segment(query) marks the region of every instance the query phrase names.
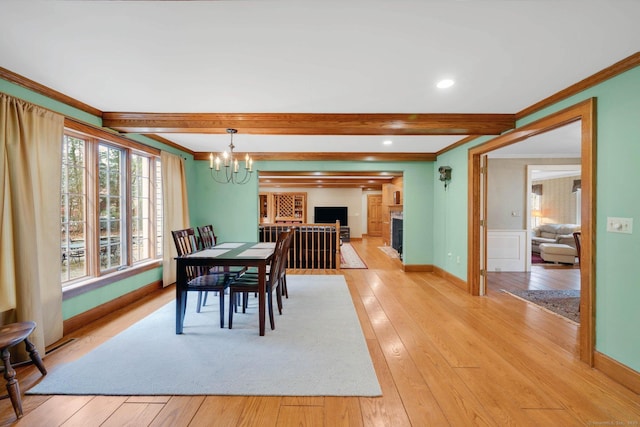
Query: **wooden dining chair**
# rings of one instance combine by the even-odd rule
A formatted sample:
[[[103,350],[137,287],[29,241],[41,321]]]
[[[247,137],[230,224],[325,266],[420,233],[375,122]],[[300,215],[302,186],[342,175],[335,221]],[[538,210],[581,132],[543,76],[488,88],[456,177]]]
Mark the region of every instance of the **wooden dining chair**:
[[[287,264],[289,256],[288,256],[290,248],[294,235],[294,231],[291,227],[281,232],[285,234],[284,241],[283,254],[284,258],[283,262],[284,264],[282,267],[280,280],[281,291],[282,295],[288,298],[288,291],[286,281],[286,272]],[[248,269],[246,273],[248,275],[257,275],[257,269],[253,267]],[[268,266],[267,271],[267,275],[271,274],[270,266]]]
[[[209,224],[202,226],[198,226],[197,229],[199,237],[199,241],[202,249],[213,248],[217,243],[218,239],[214,231],[213,225]],[[244,266],[217,266],[210,269],[210,273],[230,273],[238,275],[244,273],[248,268]],[[208,293],[205,292],[202,299],[202,306],[206,306]]]
[[[220,323],[220,328],[224,327],[224,294],[230,282],[238,276],[238,273],[226,272],[210,271],[209,267],[188,266],[186,271],[187,275],[187,291],[198,291],[198,298],[196,311],[200,313],[204,296],[206,292],[211,291],[218,292],[219,297]],[[172,233],[179,257],[198,251],[199,249],[193,228],[172,231]]]
[[[289,229],[285,232],[287,233],[283,249],[283,264],[281,267],[281,272],[280,276],[282,293],[286,298],[289,298],[286,277],[286,271],[288,264],[289,252],[293,238],[294,234],[294,229]]]
[[[198,233],[200,237],[202,248],[211,248],[217,244],[217,237],[214,231],[213,225],[209,224],[210,225],[199,226],[197,227]]]
[[[274,250],[274,254],[269,265],[270,271],[266,278],[266,286],[267,308],[269,314],[270,326],[272,330],[275,329],[275,323],[273,305],[273,296],[274,292],[276,295],[279,314],[282,314],[282,301],[280,283],[281,269],[284,264],[284,248],[286,237],[286,232],[283,232],[279,237]],[[228,326],[232,330],[233,316],[234,312],[237,311],[238,300],[237,295],[242,294],[242,305],[243,313],[246,312],[248,293],[259,293],[259,278],[257,274],[244,274],[231,282],[229,287],[230,304]]]

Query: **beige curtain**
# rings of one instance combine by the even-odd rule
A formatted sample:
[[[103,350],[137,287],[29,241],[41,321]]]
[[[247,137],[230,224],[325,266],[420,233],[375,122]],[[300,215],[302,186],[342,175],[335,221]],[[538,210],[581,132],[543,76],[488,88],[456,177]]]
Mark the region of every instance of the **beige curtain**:
[[[161,154],[162,174],[163,208],[163,282],[165,287],[176,282],[176,263],[175,258],[177,254],[171,231],[182,229],[189,227],[189,214],[185,174],[184,159],[178,156],[163,151]]]
[[[40,353],[44,355],[45,346],[53,343],[62,337],[62,291],[61,287],[60,238],[61,157],[64,121],[62,116],[10,96],[0,93],[0,186],[2,193],[0,200],[0,311],[3,323],[28,320],[36,321],[37,327],[32,338]]]

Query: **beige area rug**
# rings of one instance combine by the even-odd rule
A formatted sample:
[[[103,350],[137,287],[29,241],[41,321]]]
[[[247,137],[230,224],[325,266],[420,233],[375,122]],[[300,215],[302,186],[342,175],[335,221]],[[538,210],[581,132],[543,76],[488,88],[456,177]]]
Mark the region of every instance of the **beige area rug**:
[[[389,246],[384,246],[380,247],[377,247],[390,257],[392,258],[399,259],[399,255],[397,251],[391,247]]]
[[[233,329],[219,328],[218,303],[209,302],[200,313],[195,313],[196,292],[189,293],[183,334],[175,335],[175,301],[168,304],[75,361],[49,368],[49,373],[27,394],[112,395],[265,395],[290,396],[381,396],[381,391],[355,308],[343,275],[296,275],[288,274],[289,298],[284,300],[283,315],[276,314],[276,330],[267,329],[264,337],[258,334],[257,299],[252,297],[246,314],[238,313],[234,315]]]
[[[579,310],[580,298],[580,290],[533,290],[511,291],[501,290],[504,292],[517,298],[536,305],[538,307],[569,320],[574,323],[578,324],[580,320]]]
[[[367,267],[363,260],[361,259],[354,248],[348,243],[345,243],[340,247],[341,261],[340,269],[367,269]]]

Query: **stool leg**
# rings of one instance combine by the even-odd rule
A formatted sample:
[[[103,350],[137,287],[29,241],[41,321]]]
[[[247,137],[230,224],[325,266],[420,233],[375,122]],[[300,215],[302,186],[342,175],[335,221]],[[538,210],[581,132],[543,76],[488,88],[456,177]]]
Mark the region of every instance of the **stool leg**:
[[[4,373],[4,377],[7,381],[6,387],[15,412],[17,418],[21,418],[23,415],[21,400],[18,382],[15,378],[16,372],[11,366],[10,361],[10,354],[8,348],[4,348],[2,352],[2,358],[4,362],[5,371]]]
[[[24,341],[25,343],[26,350],[29,354],[31,359],[36,366],[38,368],[42,375],[46,375],[47,371],[43,363],[35,346],[27,339],[26,337]]]

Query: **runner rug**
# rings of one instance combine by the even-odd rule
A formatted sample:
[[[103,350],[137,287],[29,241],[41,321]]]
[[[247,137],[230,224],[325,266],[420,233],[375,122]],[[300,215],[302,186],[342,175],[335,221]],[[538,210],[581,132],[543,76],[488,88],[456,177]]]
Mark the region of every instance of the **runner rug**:
[[[380,246],[382,247],[377,247],[390,257],[395,259],[399,258],[399,255],[397,251],[391,247],[389,246]]]
[[[50,368],[48,374],[27,394],[132,395],[280,395],[303,396],[380,396],[381,391],[353,303],[343,275],[288,275],[289,298],[284,300],[283,315],[276,314],[276,330],[270,330],[268,319],[265,336],[258,335],[257,298],[251,297],[247,314],[234,313],[233,329],[220,328],[217,298],[211,296],[200,314],[195,312],[196,293],[190,291],[183,334],[175,335],[175,304],[171,303],[148,316],[76,361]]]
[[[340,246],[341,264],[340,269],[367,269],[367,267],[363,260],[359,256],[354,248],[348,243],[345,243]]]

